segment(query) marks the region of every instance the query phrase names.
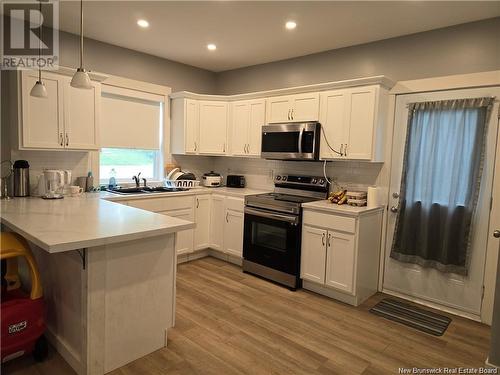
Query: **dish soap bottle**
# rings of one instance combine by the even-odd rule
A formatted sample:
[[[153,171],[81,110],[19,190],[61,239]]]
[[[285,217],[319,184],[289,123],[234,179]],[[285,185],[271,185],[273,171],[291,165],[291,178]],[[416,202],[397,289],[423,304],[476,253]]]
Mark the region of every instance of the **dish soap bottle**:
[[[114,168],[112,168],[112,170],[110,172],[110,176],[108,186],[109,189],[114,189],[116,186],[117,185],[116,180],[116,172]]]

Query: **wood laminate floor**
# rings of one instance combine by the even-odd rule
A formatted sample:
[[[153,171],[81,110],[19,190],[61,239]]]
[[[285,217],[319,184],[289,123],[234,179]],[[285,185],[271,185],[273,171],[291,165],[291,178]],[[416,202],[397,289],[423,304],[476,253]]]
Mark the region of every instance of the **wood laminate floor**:
[[[293,292],[269,282],[241,272],[240,268],[213,258],[205,258],[178,266],[176,327],[169,331],[168,346],[111,373],[115,375],[150,374],[187,374],[395,374],[400,367],[482,367],[488,351],[490,328],[485,325],[453,316],[453,321],[443,337],[434,337],[370,314],[367,310],[385,296],[378,294],[359,307],[355,308],[304,290]],[[48,360],[41,364],[36,364],[29,358],[19,359],[2,366],[3,374],[65,375],[74,373],[60,356],[52,350]]]

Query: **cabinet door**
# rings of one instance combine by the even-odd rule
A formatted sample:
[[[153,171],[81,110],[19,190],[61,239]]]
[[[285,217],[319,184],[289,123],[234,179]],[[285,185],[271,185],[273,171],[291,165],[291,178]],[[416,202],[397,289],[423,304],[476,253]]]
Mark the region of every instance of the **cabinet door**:
[[[303,225],[302,230],[301,259],[301,278],[307,280],[322,284],[325,284],[326,250],[327,230],[311,227],[307,225]]]
[[[210,231],[210,247],[216,250],[223,251],[224,239],[225,208],[225,197],[223,196],[214,194],[211,198],[211,208]]]
[[[22,93],[22,120],[20,129],[22,136],[22,147],[27,148],[59,149],[64,147],[63,102],[63,87],[61,77],[50,73],[42,73],[42,81],[44,82],[48,95],[46,98],[39,98],[30,96],[30,91],[38,79],[37,73],[33,72],[23,72],[21,89]]]
[[[332,231],[328,231],[327,238],[327,249],[326,272],[326,285],[333,287],[344,292],[353,293],[355,261],[355,239],[354,235],[340,233]]]
[[[261,147],[262,127],[265,123],[265,106],[266,108],[265,100],[258,100],[250,102],[249,107],[250,117],[249,115],[248,135],[248,139],[247,154],[254,156],[259,156],[261,152]]]
[[[292,100],[290,96],[281,96],[279,97],[274,97],[267,99],[266,110],[266,123],[270,124],[271,123],[290,122],[291,118]]]
[[[341,150],[341,145],[347,143],[348,124],[346,120],[347,111],[348,93],[344,90],[327,91],[320,94],[320,121],[322,128],[322,132],[320,144],[320,156],[322,159],[343,158],[340,154]]]
[[[249,102],[245,101],[243,102],[236,102],[232,104],[232,128],[231,149],[233,155],[245,156],[247,153],[248,136],[248,132],[250,117],[250,106]]]
[[[359,88],[350,90],[350,98],[348,118],[349,126],[349,131],[347,144],[346,157],[350,159],[354,159],[371,160],[374,136],[374,127],[375,101],[377,88],[373,86],[363,88]]]
[[[293,100],[291,118],[292,122],[313,121],[319,121],[319,93],[305,93],[307,94],[294,95]]]
[[[185,132],[185,153],[195,153],[199,151],[199,105],[198,101],[190,99],[186,99],[185,106],[185,116],[184,120]]]
[[[199,141],[200,145],[199,149],[199,153],[208,154],[222,154],[226,153],[227,141],[227,103],[221,102],[202,101],[200,104],[200,112]]]
[[[189,229],[187,230],[179,231],[176,238],[175,249],[178,255],[183,254],[189,253],[193,252],[194,229]],[[160,213],[162,214],[178,218],[193,222],[192,221],[194,220],[193,209],[187,209],[189,210],[163,211]]]
[[[196,196],[195,201],[195,219],[196,227],[194,231],[194,250],[207,249],[210,245],[210,195],[202,195]]]
[[[244,218],[244,213],[232,210],[226,210],[225,216],[224,239],[224,252],[238,257],[242,257],[243,249],[243,240]]]
[[[99,114],[100,84],[92,82],[92,89],[81,89],[70,87],[70,78],[64,79],[64,125],[65,135],[64,143],[66,148],[86,150],[97,150],[99,147],[98,136]]]

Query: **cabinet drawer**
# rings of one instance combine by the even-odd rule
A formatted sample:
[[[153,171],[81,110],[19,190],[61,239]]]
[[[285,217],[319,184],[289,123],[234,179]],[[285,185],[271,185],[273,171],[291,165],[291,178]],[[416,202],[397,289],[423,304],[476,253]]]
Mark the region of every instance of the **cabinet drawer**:
[[[243,212],[244,210],[244,198],[228,197],[226,199],[226,209],[227,209],[239,212]]]
[[[356,224],[355,219],[356,218],[340,216],[332,214],[325,213],[308,210],[304,210],[303,219],[303,223],[309,225],[331,229],[338,231],[351,233],[355,233]]]
[[[183,196],[179,197],[157,198],[140,199],[128,201],[128,205],[134,207],[154,212],[168,211],[186,209],[190,209],[194,208],[194,196]]]

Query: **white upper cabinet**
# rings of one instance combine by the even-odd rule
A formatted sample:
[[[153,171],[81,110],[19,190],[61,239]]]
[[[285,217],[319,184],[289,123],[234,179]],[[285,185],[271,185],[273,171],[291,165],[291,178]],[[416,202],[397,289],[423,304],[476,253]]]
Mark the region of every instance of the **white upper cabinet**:
[[[24,71],[21,75],[21,100],[22,116],[19,122],[20,148],[53,149],[95,150],[99,148],[99,112],[100,84],[93,82],[91,90],[75,89],[70,86],[70,77],[59,74],[44,72],[42,78],[47,90],[48,96],[44,98],[38,98],[30,96],[30,91],[38,78],[36,72]]]
[[[70,79],[66,79],[64,83],[64,113],[65,135],[65,147],[72,149],[97,150],[99,147],[99,130],[98,126],[99,122],[99,99],[101,95],[101,88],[100,84],[92,83],[91,89],[79,89],[70,86]]]
[[[199,139],[200,143],[199,152],[201,154],[222,154],[226,153],[227,145],[228,115],[228,107],[226,102],[210,101],[200,101],[200,122]]]
[[[235,102],[231,104],[231,151],[232,155],[241,156],[259,156],[261,143],[262,126],[265,122],[265,99],[242,101]]]
[[[313,121],[318,121],[319,117],[319,93],[308,93],[275,97],[267,98],[266,115],[266,123],[296,122]]]
[[[56,149],[64,147],[64,127],[63,104],[63,82],[58,75],[50,73],[43,73],[42,78],[48,94],[47,98],[39,98],[30,96],[31,89],[38,79],[38,73],[27,71],[22,73],[22,101],[21,105],[22,109],[22,118],[20,122],[20,129],[21,139],[20,146],[24,148]]]
[[[172,153],[177,154],[193,154],[216,155],[223,155],[227,153],[228,113],[228,106],[226,102],[222,101],[201,101],[184,98],[172,99],[172,141],[171,145]]]
[[[321,138],[320,155],[322,159],[346,159],[376,161],[383,161],[383,153],[385,138],[385,119],[387,108],[387,91],[376,85],[359,87],[321,92],[320,97],[320,121],[324,134]]]

